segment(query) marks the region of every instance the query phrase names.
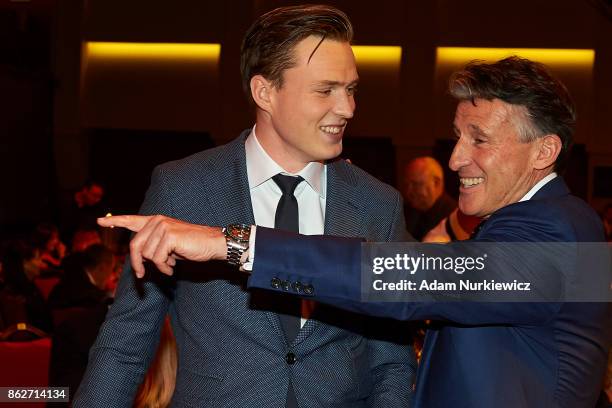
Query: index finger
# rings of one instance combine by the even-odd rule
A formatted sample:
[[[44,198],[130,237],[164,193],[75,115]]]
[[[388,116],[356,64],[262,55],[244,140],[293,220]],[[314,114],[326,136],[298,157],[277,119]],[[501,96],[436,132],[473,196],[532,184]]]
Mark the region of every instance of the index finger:
[[[130,231],[137,232],[141,230],[145,226],[152,216],[135,215],[122,215],[118,216],[110,216],[98,218],[97,221],[98,225],[105,227],[121,227],[129,229]]]

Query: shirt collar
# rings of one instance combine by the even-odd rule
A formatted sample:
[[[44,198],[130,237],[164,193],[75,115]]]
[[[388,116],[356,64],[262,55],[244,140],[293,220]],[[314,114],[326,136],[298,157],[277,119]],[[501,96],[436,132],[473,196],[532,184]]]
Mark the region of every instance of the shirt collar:
[[[271,178],[275,175],[280,173],[295,176],[300,175],[320,197],[325,198],[326,192],[326,166],[318,162],[310,162],[301,170],[297,173],[290,173],[286,171],[273,160],[262,147],[256,136],[256,127],[255,125],[245,142],[245,148],[248,180],[250,189],[254,189]]]
[[[532,187],[528,193],[519,200],[519,202],[530,200],[540,189],[550,181],[557,177],[557,172],[553,172],[548,175],[542,179]]]

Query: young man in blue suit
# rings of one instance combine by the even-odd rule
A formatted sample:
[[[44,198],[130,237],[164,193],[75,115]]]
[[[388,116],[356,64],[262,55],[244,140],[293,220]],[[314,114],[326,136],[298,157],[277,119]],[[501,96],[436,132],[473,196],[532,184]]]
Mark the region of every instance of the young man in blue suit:
[[[257,227],[253,258],[255,262],[248,286],[297,293],[355,312],[398,319],[433,319],[434,323],[428,332],[417,378],[415,407],[509,407],[594,407],[600,390],[612,337],[612,303],[547,302],[543,303],[396,302],[376,303],[361,302],[360,267],[360,240],[331,237],[308,237]],[[459,208],[465,213],[487,219],[471,240],[478,242],[599,242],[604,240],[602,225],[596,213],[583,201],[571,195],[557,171],[563,164],[570,145],[575,118],[574,109],[565,87],[551,76],[541,64],[512,56],[493,64],[473,63],[454,75],[449,89],[458,102],[454,125],[457,142],[450,161],[451,168],[460,174]],[[227,251],[219,229],[213,227],[178,225],[174,221],[129,216],[99,222],[104,225],[119,225],[138,231],[136,253],[153,242],[158,244],[156,256],[144,255],[169,272],[176,256],[198,260],[223,259]],[[517,260],[516,266],[542,265],[541,259]],[[463,244],[451,244],[444,251],[460,255]],[[174,226],[166,238],[159,240],[160,226]],[[573,270],[575,277],[593,274],[591,270]]]
[[[131,270],[123,272],[114,303],[91,351],[87,372],[74,402],[74,407],[129,407],[153,353],[165,315],[169,312],[178,347],[178,369],[172,406],[207,407],[409,407],[416,364],[408,335],[382,319],[371,318],[265,291],[246,291],[246,275],[226,282],[229,271],[227,264],[182,264],[171,279],[160,279],[156,272],[137,282]],[[342,151],[342,136],[355,108],[354,92],[359,80],[351,47],[352,25],[344,13],[329,6],[298,6],[276,9],[260,17],[248,31],[243,42],[241,66],[244,89],[255,104],[256,125],[229,144],[156,167],[141,214],[162,214],[196,224],[224,225],[233,222],[282,227],[292,226],[301,233],[367,237],[373,240],[388,241],[405,239],[400,193],[343,160],[334,160]],[[227,238],[232,247],[232,262],[238,263],[248,228],[236,227],[228,230]],[[293,187],[286,193],[278,180],[288,180]],[[146,258],[154,248],[147,248],[143,254]]]

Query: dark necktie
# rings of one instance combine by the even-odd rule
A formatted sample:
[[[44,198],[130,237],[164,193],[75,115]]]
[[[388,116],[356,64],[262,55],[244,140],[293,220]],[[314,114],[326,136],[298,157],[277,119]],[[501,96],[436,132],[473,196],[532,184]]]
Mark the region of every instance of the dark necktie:
[[[282,191],[282,195],[277,206],[275,216],[275,228],[295,232],[299,232],[299,221],[298,204],[294,192],[298,184],[304,181],[302,177],[295,177],[278,174],[272,178]],[[279,318],[287,340],[287,344],[291,344],[299,332],[301,324],[301,299],[290,296],[282,296],[283,308],[287,313],[279,313]],[[291,381],[288,390],[287,400],[285,406],[287,408],[297,408],[297,403],[295,393]]]
[[[275,216],[275,228],[295,232],[299,232],[299,227],[298,204],[294,192],[298,184],[302,182],[304,178],[277,174],[272,178],[282,191],[282,195],[277,206]],[[288,344],[294,340],[300,328],[301,308],[301,301],[297,298],[287,296],[284,302],[287,302],[287,314],[281,314],[280,319]]]
[[[277,206],[275,216],[275,228],[295,232],[299,232],[299,225],[298,204],[294,192],[298,184],[303,181],[303,177],[295,177],[278,174],[272,177],[272,178],[282,191],[282,195]]]

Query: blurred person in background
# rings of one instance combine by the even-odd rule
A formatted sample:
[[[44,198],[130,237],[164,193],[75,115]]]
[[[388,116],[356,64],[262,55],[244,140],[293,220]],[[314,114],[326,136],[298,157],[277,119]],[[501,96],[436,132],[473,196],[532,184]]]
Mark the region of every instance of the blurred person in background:
[[[169,406],[175,388],[177,369],[177,347],[175,338],[168,318],[166,318],[163,327],[161,331],[160,340],[156,353],[149,367],[144,379],[137,392],[134,402],[133,408],[164,408]]]
[[[26,274],[30,280],[40,276],[52,276],[61,274],[61,263],[66,254],[66,247],[60,239],[59,231],[57,227],[51,223],[45,222],[37,225],[31,236],[31,246],[33,250],[33,254],[31,258],[26,261]]]
[[[27,323],[47,332],[52,329],[51,318],[42,294],[33,282],[34,273],[31,280],[26,273],[26,266],[31,265],[36,253],[24,240],[14,240],[7,243],[3,252],[3,257],[1,261],[4,284],[0,291],[0,313],[5,326],[9,326],[19,323]],[[31,271],[37,271],[33,267]]]
[[[104,195],[104,190],[102,186],[95,182],[91,181],[85,184],[81,189],[74,194],[74,199],[76,204],[78,208],[82,208],[93,207],[100,203]]]
[[[75,232],[72,239],[71,252],[80,252],[86,250],[89,246],[102,243],[100,234],[98,230],[92,229],[80,229]]]
[[[482,221],[482,217],[471,216],[464,213],[457,207],[449,216],[442,219],[439,224],[427,232],[427,234],[423,237],[422,242],[430,242],[445,243],[453,241],[460,241],[469,239],[478,226]]]
[[[72,394],[76,391],[80,383],[87,364],[89,349],[94,342],[112,299],[108,291],[109,281],[113,278],[116,268],[116,262],[113,253],[107,248],[100,244],[94,244],[84,251],[74,253],[68,256],[63,264],[64,272],[60,281],[51,292],[48,303],[53,315],[54,331],[51,355],[51,361],[49,378],[51,386],[69,386]]]
[[[52,309],[58,309],[72,307],[87,307],[105,303],[108,297],[107,289],[108,280],[112,279],[117,267],[114,255],[108,248],[101,244],[93,244],[81,252],[77,252],[68,256],[63,264],[64,273],[59,282],[54,288],[49,296],[48,303]]]
[[[99,183],[92,181],[87,181],[79,190],[74,193],[71,208],[62,216],[62,237],[67,240],[72,239],[77,231],[86,230],[99,230],[95,221],[97,217],[105,216],[110,210],[105,199],[105,190]]]
[[[444,172],[438,161],[431,157],[418,157],[409,162],[404,168],[404,185],[405,213],[407,229],[418,241],[422,240],[426,233],[436,226],[441,220],[448,216],[457,206],[457,202],[444,191]]]

